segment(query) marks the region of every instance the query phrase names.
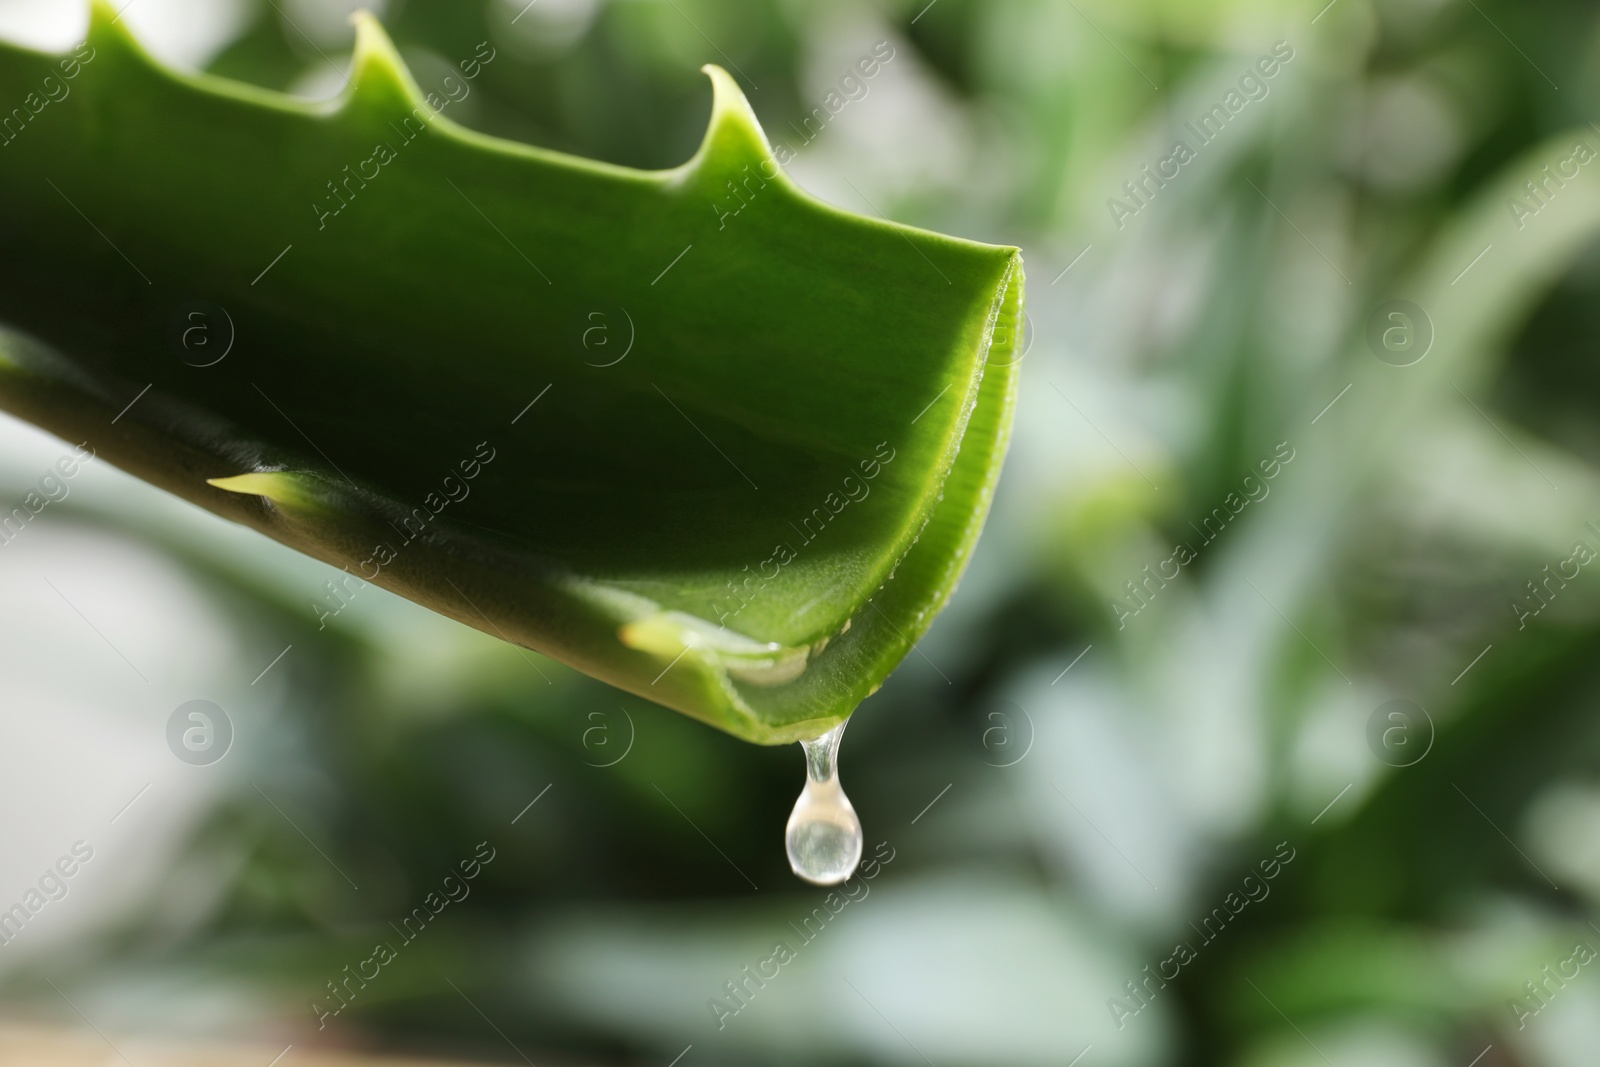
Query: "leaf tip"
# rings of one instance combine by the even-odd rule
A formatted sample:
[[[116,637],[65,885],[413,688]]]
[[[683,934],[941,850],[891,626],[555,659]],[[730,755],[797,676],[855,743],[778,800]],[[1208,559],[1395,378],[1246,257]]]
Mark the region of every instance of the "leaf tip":
[[[101,45],[122,45],[138,51],[144,50],[130,29],[121,21],[124,11],[120,11],[111,0],[90,0],[89,21],[85,41]]]
[[[694,633],[680,625],[674,624],[670,618],[662,613],[632,620],[622,625],[617,634],[619,640],[624,646],[662,658],[678,657],[699,643]]]
[[[709,63],[700,68],[712,82],[713,92],[712,113],[701,145],[687,166],[691,171],[715,174],[736,173],[746,166],[769,164],[775,174],[780,173],[770,144],[748,100],[735,79],[722,67]]]
[[[117,21],[119,14],[114,5],[108,0],[90,0],[90,27],[109,25]]]
[[[252,472],[238,475],[207,479],[207,485],[232,493],[263,497],[277,504],[295,505],[304,502],[304,495],[296,484],[292,476],[285,472]]]
[[[364,99],[383,106],[409,111],[424,99],[409,70],[379,19],[370,10],[360,9],[349,15],[356,32],[351,71],[351,97]]]

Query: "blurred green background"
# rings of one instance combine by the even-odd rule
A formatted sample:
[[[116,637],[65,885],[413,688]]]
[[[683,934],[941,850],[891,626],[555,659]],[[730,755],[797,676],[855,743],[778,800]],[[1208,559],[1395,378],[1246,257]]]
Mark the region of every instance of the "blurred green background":
[[[844,208],[1025,249],[1030,323],[1016,436],[990,526],[959,594],[927,638],[849,727],[841,774],[883,862],[845,907],[788,873],[781,830],[804,777],[799,750],[750,747],[369,587],[322,630],[311,604],[335,572],[91,463],[66,499],[0,549],[1,910],[81,839],[95,854],[0,954],[4,1018],[133,1032],[569,1064],[903,1064],[1592,1067],[1600,1055],[1600,667],[1600,446],[1600,105],[1600,16],[1591,4],[1500,0],[840,0],[396,0],[376,7],[426,91],[488,41],[496,54],[448,114],[478,130],[650,169],[682,163],[698,143],[710,105],[702,62],[732,70],[802,186]],[[135,32],[167,61],[313,97],[338,92],[351,38],[342,0],[118,0]],[[202,767],[175,760],[164,733],[174,707],[213,700],[234,729],[227,757]],[[8,418],[0,426],[0,503],[22,497],[64,446]],[[7,0],[0,33],[56,49],[82,36],[83,4]],[[411,941],[399,926],[465,859],[494,857]],[[340,1009],[331,991],[383,941],[399,949]],[[883,41],[893,55],[870,80],[840,82]],[[795,956],[762,982],[747,979],[782,940]]]

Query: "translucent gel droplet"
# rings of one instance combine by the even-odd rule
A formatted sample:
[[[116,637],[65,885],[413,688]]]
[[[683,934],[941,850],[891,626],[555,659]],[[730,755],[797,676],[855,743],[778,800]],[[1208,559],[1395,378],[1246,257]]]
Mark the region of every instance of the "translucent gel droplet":
[[[786,850],[793,871],[800,877],[815,884],[832,885],[844,882],[857,868],[863,849],[863,831],[855,810],[839,785],[837,770],[837,754],[846,723],[842,723],[821,736],[801,742],[806,758],[807,781],[786,825]]]

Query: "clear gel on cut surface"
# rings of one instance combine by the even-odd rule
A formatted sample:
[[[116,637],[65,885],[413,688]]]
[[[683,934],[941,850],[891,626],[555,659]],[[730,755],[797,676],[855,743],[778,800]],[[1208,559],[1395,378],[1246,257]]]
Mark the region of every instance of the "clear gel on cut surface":
[[[786,850],[792,869],[800,877],[819,886],[843,883],[857,868],[863,849],[863,832],[857,813],[840,787],[837,771],[838,750],[846,722],[840,724],[819,737],[801,742],[805,755],[807,779],[804,790],[794,806],[786,828]]]

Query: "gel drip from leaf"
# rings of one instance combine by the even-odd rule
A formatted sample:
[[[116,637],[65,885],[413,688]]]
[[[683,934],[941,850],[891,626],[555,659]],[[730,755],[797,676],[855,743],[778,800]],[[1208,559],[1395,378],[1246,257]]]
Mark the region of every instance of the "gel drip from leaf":
[[[864,835],[860,821],[838,778],[838,753],[847,719],[818,737],[800,742],[805,755],[807,780],[787,822],[785,842],[790,865],[796,875],[817,885],[835,885],[846,881],[854,872],[862,855]]]

